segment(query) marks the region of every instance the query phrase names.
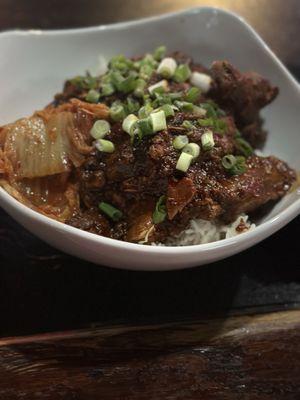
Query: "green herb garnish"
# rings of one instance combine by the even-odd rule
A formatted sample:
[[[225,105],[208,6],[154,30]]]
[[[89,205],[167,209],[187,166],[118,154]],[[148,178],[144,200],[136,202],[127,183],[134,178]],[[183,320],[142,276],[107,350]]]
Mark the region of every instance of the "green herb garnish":
[[[115,222],[121,219],[123,215],[123,213],[119,210],[113,206],[108,203],[104,202],[101,202],[99,205],[100,210],[105,214],[112,220]]]
[[[164,195],[162,195],[158,200],[155,207],[155,211],[153,212],[152,219],[154,223],[154,224],[158,224],[164,221],[167,215],[166,206],[165,201],[166,203],[166,196]]]

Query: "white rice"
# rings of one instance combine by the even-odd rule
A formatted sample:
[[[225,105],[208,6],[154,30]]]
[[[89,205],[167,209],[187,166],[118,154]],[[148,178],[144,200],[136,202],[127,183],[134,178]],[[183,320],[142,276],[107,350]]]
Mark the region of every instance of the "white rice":
[[[194,245],[208,243],[231,237],[237,236],[243,232],[252,230],[255,228],[255,224],[251,223],[247,215],[241,214],[235,221],[229,224],[225,225],[218,225],[212,222],[199,219],[191,220],[189,226],[177,236],[171,237],[168,240],[165,244],[159,243],[153,243],[153,245],[166,246],[181,246]],[[242,232],[237,228],[242,223],[244,228]]]

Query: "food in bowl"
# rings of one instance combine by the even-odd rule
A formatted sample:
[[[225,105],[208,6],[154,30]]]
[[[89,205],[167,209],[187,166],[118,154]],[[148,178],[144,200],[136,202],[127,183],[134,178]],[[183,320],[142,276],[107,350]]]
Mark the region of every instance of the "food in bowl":
[[[267,138],[259,111],[275,99],[279,90],[255,72],[241,73],[227,61],[215,61],[208,70],[181,52],[168,53],[163,45],[150,54],[129,59],[121,55],[112,58],[103,74],[78,76],[66,82],[62,93],[57,94],[51,104],[30,116],[0,128],[0,183],[4,189],[22,203],[49,217],[86,231],[120,240],[144,244],[184,245],[205,243],[236,235],[255,228],[248,218],[264,206],[280,199],[289,191],[295,179],[295,172],[284,162],[273,156],[263,157],[256,152]]]

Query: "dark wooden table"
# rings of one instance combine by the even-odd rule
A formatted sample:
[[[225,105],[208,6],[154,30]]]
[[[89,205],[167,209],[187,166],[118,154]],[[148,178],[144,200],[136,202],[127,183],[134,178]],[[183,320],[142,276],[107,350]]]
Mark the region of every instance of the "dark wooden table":
[[[27,232],[2,211],[0,211],[0,336],[0,400],[27,399],[258,399],[300,399],[300,262],[299,253],[300,221],[299,217],[282,230],[260,244],[236,256],[204,267],[174,272],[151,273],[114,270],[81,261],[51,248]],[[1,0],[0,5],[0,29],[25,28],[57,28],[93,25],[160,13],[197,5],[218,5],[235,11],[247,18],[296,76],[300,79],[300,4],[298,0],[222,1],[117,1],[25,1]]]

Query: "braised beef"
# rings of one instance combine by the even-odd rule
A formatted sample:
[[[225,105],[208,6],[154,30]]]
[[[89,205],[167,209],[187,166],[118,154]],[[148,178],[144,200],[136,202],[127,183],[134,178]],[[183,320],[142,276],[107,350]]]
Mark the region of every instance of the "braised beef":
[[[201,218],[207,220],[230,222],[242,213],[248,213],[284,196],[291,186],[296,174],[286,163],[274,157],[261,157],[247,154],[244,173],[233,175],[222,166],[222,157],[228,154],[243,155],[236,143],[240,135],[256,148],[264,143],[266,136],[259,113],[262,108],[274,100],[278,93],[278,88],[272,86],[266,79],[255,73],[242,73],[226,61],[217,61],[208,69],[194,62],[191,58],[180,52],[169,54],[179,63],[188,64],[192,70],[210,75],[213,81],[209,92],[200,96],[198,105],[208,102],[216,109],[218,126],[197,126],[198,117],[192,113],[176,112],[174,117],[170,118],[166,129],[152,136],[146,136],[139,140],[132,141],[129,135],[122,130],[121,123],[112,123],[112,129],[107,139],[113,141],[116,150],[112,153],[107,154],[94,151],[74,173],[80,188],[81,211],[66,222],[71,225],[95,233],[133,242],[165,241],[169,235],[174,235],[186,227],[192,218]],[[176,164],[180,153],[172,144],[174,137],[181,134],[188,135],[190,142],[201,144],[201,137],[208,129],[213,131],[214,147],[209,151],[201,151],[199,156],[185,174],[176,170]],[[105,217],[98,211],[97,206],[102,201],[110,203],[122,211],[123,219],[118,222],[114,222]],[[87,90],[80,90],[68,80],[63,93],[56,96],[56,101],[59,105],[72,97],[83,99]],[[153,215],[156,203],[161,196],[166,196],[166,206],[167,217],[164,222],[154,226]],[[188,82],[182,83],[170,82],[170,91],[186,93],[191,86]],[[124,95],[114,95],[105,98],[108,104],[117,99],[124,100]],[[162,78],[154,72],[148,84],[154,84]],[[183,126],[186,119],[194,125],[190,130]],[[238,229],[242,232],[245,228],[241,222]]]

